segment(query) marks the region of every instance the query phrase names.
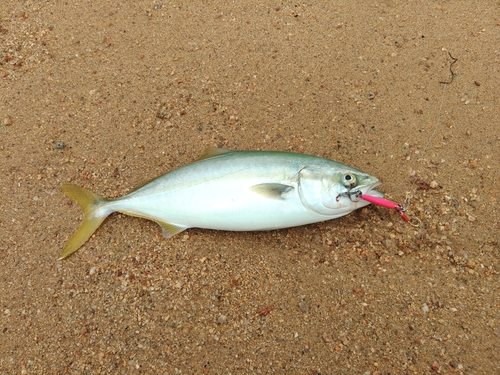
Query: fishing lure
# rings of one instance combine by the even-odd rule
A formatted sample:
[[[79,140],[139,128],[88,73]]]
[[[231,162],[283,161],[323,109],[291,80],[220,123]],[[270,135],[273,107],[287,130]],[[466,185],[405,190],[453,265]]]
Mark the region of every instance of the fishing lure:
[[[367,201],[373,204],[385,207],[391,209],[395,209],[400,215],[404,221],[409,222],[408,218],[405,214],[406,209],[402,206],[396,203],[381,197],[373,196],[372,196],[362,193],[357,195],[362,199]]]

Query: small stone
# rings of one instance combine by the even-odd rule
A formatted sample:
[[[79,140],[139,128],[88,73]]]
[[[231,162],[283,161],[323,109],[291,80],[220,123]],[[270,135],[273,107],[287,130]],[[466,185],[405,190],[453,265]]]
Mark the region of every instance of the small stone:
[[[434,189],[438,187],[439,186],[437,182],[434,180],[430,183],[430,187]]]
[[[55,149],[64,149],[66,146],[64,142],[60,141],[56,141],[54,144]]]
[[[93,275],[95,273],[96,269],[96,267],[94,266],[92,267],[91,267],[89,271],[89,275]]]
[[[424,304],[422,308],[422,310],[426,315],[429,311],[429,307],[426,305],[428,304]]]
[[[12,118],[9,116],[7,116],[3,119],[2,124],[5,126],[11,126],[13,122],[12,123]]]
[[[473,261],[469,259],[468,261],[467,259],[466,266],[471,269],[475,269],[476,265]]]
[[[224,324],[227,323],[227,317],[224,315],[220,315],[218,319],[218,323],[220,324]]]
[[[160,106],[156,114],[156,117],[163,120],[172,118],[171,117],[171,114],[166,107],[167,106]]]
[[[299,303],[299,307],[303,312],[307,313],[309,311],[309,307],[307,303],[303,300]]]
[[[432,369],[433,370],[437,372],[440,370],[440,366],[438,362],[434,362],[431,367]]]
[[[364,294],[363,290],[359,288],[353,288],[353,293],[359,296],[363,296]]]

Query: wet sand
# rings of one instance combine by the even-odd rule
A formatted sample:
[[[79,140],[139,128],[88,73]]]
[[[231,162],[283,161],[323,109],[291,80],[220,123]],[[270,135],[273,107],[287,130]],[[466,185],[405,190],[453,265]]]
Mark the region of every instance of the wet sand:
[[[0,11],[0,156],[2,198],[0,221],[0,374],[232,374],[255,373],[329,374],[489,374],[500,372],[499,199],[500,109],[500,9],[498,3],[481,1],[413,1],[281,3],[238,1],[226,5],[107,1],[103,2],[6,2]],[[338,160],[381,178],[387,198],[400,202],[411,197],[407,213],[413,225],[406,224],[395,212],[372,205],[340,219],[302,227],[267,232],[239,233],[192,229],[166,240],[155,223],[118,214],[110,216],[83,248],[62,262],[56,259],[79,225],[82,211],[58,189],[64,183],[74,183],[109,198],[121,196],[151,179],[194,160],[209,146],[301,152]]]

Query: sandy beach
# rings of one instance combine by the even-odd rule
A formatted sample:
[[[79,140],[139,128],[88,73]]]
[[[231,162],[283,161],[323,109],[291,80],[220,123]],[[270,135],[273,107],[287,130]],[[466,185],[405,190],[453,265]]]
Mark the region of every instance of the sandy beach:
[[[0,209],[0,374],[500,374],[499,189],[500,121],[500,5],[492,1],[414,1],[220,2],[114,1],[27,2],[5,1],[0,10]],[[61,184],[73,183],[110,199],[124,195],[143,183],[197,159],[205,148],[214,146],[242,150],[282,150],[315,155],[345,163],[378,177],[387,198],[407,205],[408,225],[396,212],[371,205],[342,218],[301,227],[264,232],[228,232],[192,228],[166,240],[155,222],[118,214],[111,215],[80,250],[62,262],[57,258],[82,221],[81,209],[60,191]]]

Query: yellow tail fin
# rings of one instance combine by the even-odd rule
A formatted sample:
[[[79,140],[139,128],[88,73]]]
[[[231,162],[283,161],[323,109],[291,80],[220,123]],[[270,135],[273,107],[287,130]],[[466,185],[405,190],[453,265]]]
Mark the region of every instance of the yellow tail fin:
[[[80,248],[90,237],[105,219],[113,210],[99,210],[107,200],[100,196],[75,185],[66,184],[61,186],[61,190],[70,198],[82,207],[84,215],[83,221],[79,228],[73,236],[67,243],[59,259],[64,259]]]

